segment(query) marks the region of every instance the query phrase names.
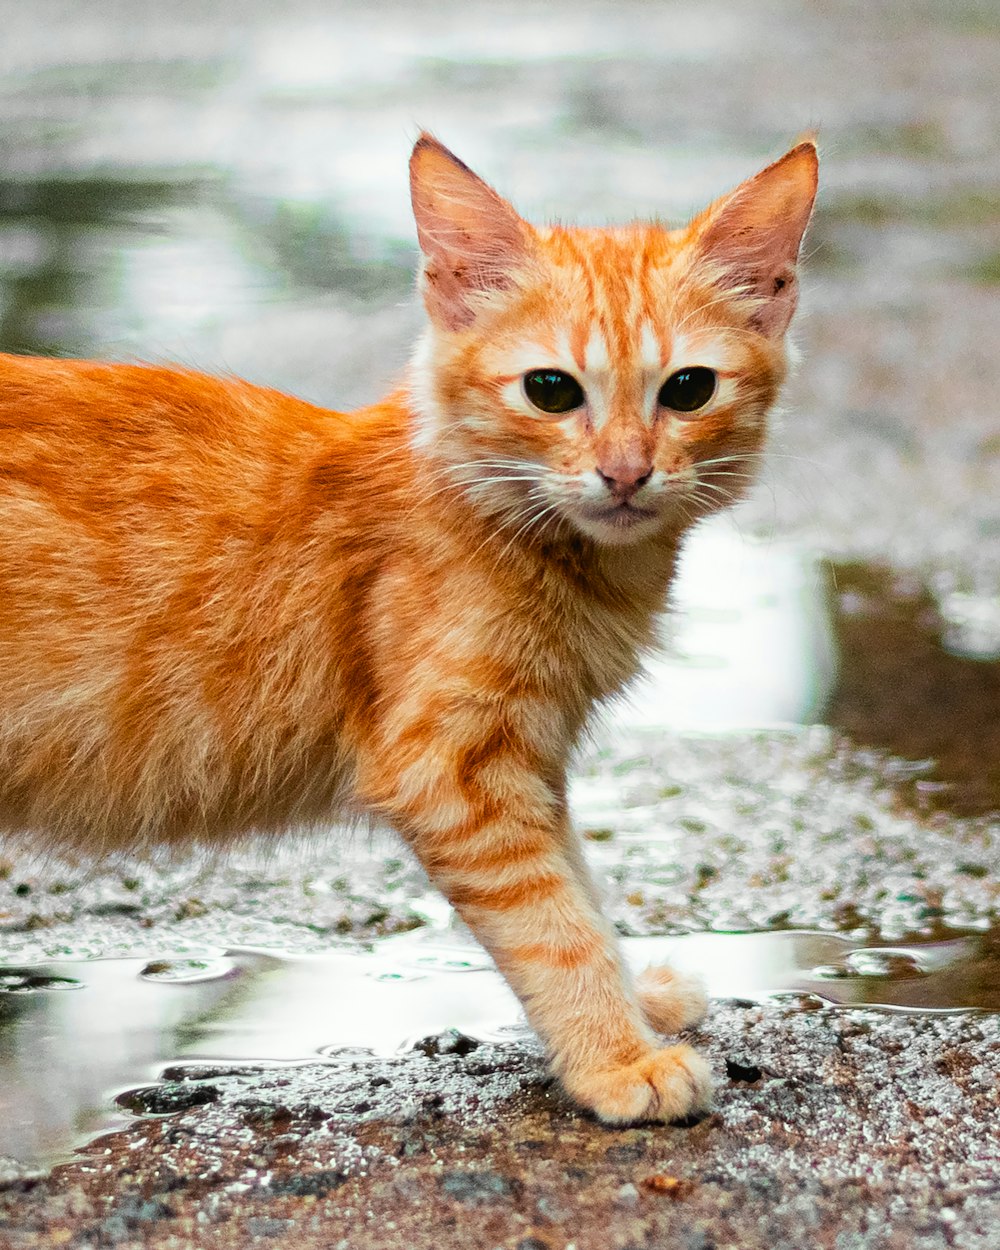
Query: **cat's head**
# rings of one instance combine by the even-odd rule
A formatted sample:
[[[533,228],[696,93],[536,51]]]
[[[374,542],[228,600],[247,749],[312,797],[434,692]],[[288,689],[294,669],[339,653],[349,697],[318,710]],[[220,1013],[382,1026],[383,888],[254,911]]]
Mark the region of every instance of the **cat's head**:
[[[433,137],[423,134],[410,159],[413,203],[423,261],[421,288],[430,323],[411,369],[411,390],[417,417],[415,444],[429,455],[428,490],[462,491],[509,533],[540,537],[569,526],[603,545],[637,543],[667,528],[675,532],[740,495],[751,478],[765,432],[765,419],[787,369],[783,338],[797,301],[796,261],[818,185],[815,143],[806,140],[678,230],[647,222],[606,229],[534,227]]]

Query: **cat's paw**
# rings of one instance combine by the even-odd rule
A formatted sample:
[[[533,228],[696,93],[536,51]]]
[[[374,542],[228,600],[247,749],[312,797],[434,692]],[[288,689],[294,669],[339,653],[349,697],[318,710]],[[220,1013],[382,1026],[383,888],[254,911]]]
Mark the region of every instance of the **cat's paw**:
[[[657,1051],[651,1051],[632,1063],[615,1068],[564,1079],[566,1090],[579,1104],[594,1112],[602,1121],[619,1124],[653,1120],[667,1122],[681,1119],[707,1107],[711,1101],[712,1083],[709,1063],[697,1052],[684,1044]]]
[[[703,984],[699,978],[675,972],[668,966],[653,966],[644,970],[636,979],[636,989],[643,1014],[652,1028],[659,1033],[672,1034],[687,1026],[698,1022],[705,1016],[709,1001]]]

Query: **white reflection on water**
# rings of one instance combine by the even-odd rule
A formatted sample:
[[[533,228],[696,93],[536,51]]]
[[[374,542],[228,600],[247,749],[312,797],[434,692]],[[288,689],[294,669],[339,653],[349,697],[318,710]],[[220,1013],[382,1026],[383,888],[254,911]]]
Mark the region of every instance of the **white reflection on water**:
[[[836,677],[835,646],[830,622],[827,585],[816,565],[793,546],[744,539],[727,517],[717,517],[697,528],[687,544],[673,594],[674,610],[662,627],[669,652],[648,661],[646,675],[630,699],[615,711],[612,723],[626,727],[701,730],[741,729],[809,723],[817,720]]]
[[[43,1163],[65,1153],[74,1139],[113,1122],[107,1097],[111,1088],[125,1081],[152,1078],[163,1055],[174,1047],[179,1030],[200,1013],[212,1011],[228,995],[235,966],[218,957],[213,978],[184,983],[184,992],[143,979],[140,974],[147,960],[64,961],[43,966],[36,971],[78,981],[78,987],[24,989],[0,993],[0,1153],[30,1164]]]

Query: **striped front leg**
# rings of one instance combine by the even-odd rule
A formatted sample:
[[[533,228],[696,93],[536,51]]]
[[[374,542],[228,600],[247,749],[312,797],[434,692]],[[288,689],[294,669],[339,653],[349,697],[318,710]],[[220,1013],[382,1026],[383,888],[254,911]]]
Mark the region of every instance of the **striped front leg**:
[[[397,734],[395,783],[391,797],[384,789],[380,806],[391,813],[430,874],[495,961],[523,1005],[530,1022],[546,1045],[554,1071],[575,1101],[609,1122],[677,1119],[705,1105],[711,1092],[707,1061],[685,1044],[660,1050],[623,967],[611,927],[600,914],[559,795],[560,784],[550,778],[539,747],[514,731],[508,706],[503,726],[490,722],[484,701],[470,698],[438,706],[430,721],[435,731]]]

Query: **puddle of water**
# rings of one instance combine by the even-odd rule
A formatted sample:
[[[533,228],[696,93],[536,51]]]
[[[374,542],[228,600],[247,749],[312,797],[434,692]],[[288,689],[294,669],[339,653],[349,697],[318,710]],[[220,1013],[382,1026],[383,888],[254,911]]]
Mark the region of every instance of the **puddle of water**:
[[[831,629],[828,576],[798,549],[778,542],[759,542],[742,537],[727,516],[719,516],[700,525],[687,542],[672,595],[672,611],[661,627],[667,651],[647,662],[645,677],[629,700],[618,707],[611,722],[626,728],[660,728],[672,730],[720,731],[810,723],[817,720],[836,680],[837,658]]]
[[[838,564],[834,569],[833,625],[839,657],[837,681],[833,687],[822,720],[846,732],[855,742],[871,745],[912,761],[929,761],[925,772],[899,784],[903,796],[922,809],[939,807],[964,816],[1000,811],[1000,657],[982,644],[983,632],[960,619],[951,594],[939,605],[928,589],[883,567],[860,564]]]
[[[364,1055],[398,1054],[424,1037],[452,1029],[483,1040],[501,1040],[525,1032],[518,1003],[479,948],[448,941],[441,934],[413,933],[383,940],[373,952],[339,950],[322,955],[288,956],[251,947],[168,960],[114,959],[0,967],[0,1152],[30,1166],[45,1166],[66,1155],[82,1138],[127,1122],[113,1100],[123,1089],[158,1079],[164,1066],[191,1063],[342,1061]],[[778,995],[801,1009],[817,1009],[828,1003],[922,1010],[1000,1009],[1000,946],[996,935],[959,935],[943,941],[867,947],[842,936],[802,931],[625,939],[626,956],[636,969],[664,961],[704,976],[712,996],[759,1000]]]
[[[965,816],[1000,811],[1000,659],[984,642],[986,607],[979,601],[970,626],[968,604],[955,608],[955,595],[944,595],[940,604],[926,586],[889,568],[863,563],[820,564],[789,544],[744,539],[724,515],[701,526],[690,538],[675,587],[675,612],[662,628],[669,652],[652,660],[633,698],[614,712],[613,725],[716,732],[823,722],[846,733],[859,747],[871,746],[919,765],[891,777],[902,800],[922,811],[937,807]]]

